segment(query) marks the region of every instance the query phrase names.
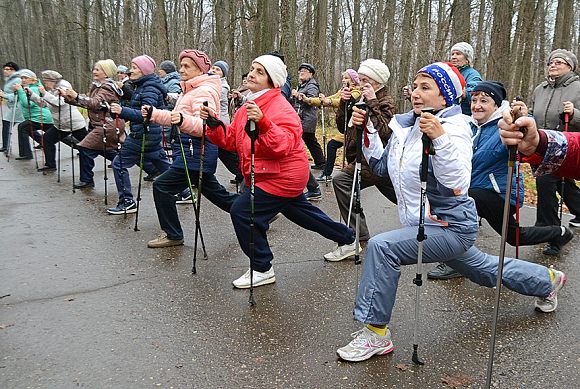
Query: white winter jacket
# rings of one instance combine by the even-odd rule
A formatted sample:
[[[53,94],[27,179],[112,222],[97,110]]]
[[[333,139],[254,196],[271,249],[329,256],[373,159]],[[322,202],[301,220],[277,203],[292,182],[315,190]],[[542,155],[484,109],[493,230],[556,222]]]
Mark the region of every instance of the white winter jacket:
[[[477,232],[477,215],[474,202],[468,195],[471,173],[472,143],[470,126],[462,114],[459,106],[453,106],[436,113],[446,133],[432,141],[436,155],[430,157],[426,207],[425,225],[458,227],[464,232]],[[420,171],[422,159],[422,133],[419,128],[419,118],[412,112],[395,116],[388,125],[394,131],[385,149],[376,132],[369,134],[369,147],[363,147],[363,151],[372,170],[377,174],[383,176],[388,172],[397,195],[400,220],[404,227],[418,226],[419,222],[421,185],[420,180]]]

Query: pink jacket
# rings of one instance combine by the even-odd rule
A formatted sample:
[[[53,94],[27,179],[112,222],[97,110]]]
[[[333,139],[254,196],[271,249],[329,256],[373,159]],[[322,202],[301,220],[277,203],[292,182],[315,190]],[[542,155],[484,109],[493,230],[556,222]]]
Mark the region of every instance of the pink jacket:
[[[175,105],[174,111],[182,112],[183,118],[183,122],[180,127],[180,131],[196,137],[201,137],[203,132],[202,121],[199,117],[200,106],[204,101],[208,101],[208,107],[213,109],[219,117],[220,110],[220,106],[219,102],[222,90],[220,76],[204,74],[180,83],[183,92],[179,97]],[[154,109],[151,118],[152,121],[163,126],[171,126],[171,111]]]
[[[253,101],[260,107],[263,114],[262,119],[256,123],[259,135],[255,145],[255,185],[270,194],[282,197],[296,197],[302,193],[308,181],[309,175],[309,168],[308,159],[302,138],[302,129],[300,120],[294,109],[281,94],[280,88],[274,88]],[[232,123],[227,128],[225,137],[223,128],[207,128],[207,135],[211,142],[224,149],[231,151],[237,151],[240,157],[240,167],[248,185],[250,181],[251,167],[251,140],[244,130],[248,117],[245,104],[236,113]]]

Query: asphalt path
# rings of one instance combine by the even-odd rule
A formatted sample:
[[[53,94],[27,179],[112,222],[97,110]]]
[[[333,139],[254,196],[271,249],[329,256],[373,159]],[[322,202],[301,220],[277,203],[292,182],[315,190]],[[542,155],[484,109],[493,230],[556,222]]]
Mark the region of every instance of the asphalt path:
[[[276,284],[255,288],[256,307],[248,306],[248,290],[235,290],[230,283],[246,271],[249,259],[241,252],[229,217],[203,197],[201,207],[201,224],[209,259],[205,262],[199,249],[196,275],[191,274],[195,217],[191,206],[179,205],[179,215],[186,234],[184,246],[162,249],[148,249],[145,244],[160,232],[152,196],[152,183],[143,183],[138,232],[133,231],[135,218],[109,215],[104,204],[103,159],[97,158],[94,189],[72,191],[70,148],[62,145],[61,183],[55,172],[44,175],[35,171],[35,162],[0,159],[0,388],[361,388],[438,388],[457,381],[473,388],[484,387],[492,321],[494,289],[483,288],[465,279],[425,282],[421,294],[419,355],[426,365],[416,367],[411,361],[413,337],[415,291],[412,281],[416,267],[403,267],[390,327],[395,352],[355,364],[338,360],[335,350],[350,341],[350,334],[362,327],[352,316],[357,283],[362,268],[351,259],[336,263],[323,262],[323,254],[333,249],[333,243],[280,217],[271,227],[268,238],[275,257]],[[552,314],[535,312],[532,299],[502,288],[493,380],[495,388],[579,388],[580,334],[577,248],[580,241],[576,237],[557,258],[542,255],[543,245],[520,248],[520,258],[557,268],[567,273],[568,281],[559,295],[559,308]],[[400,227],[397,211],[375,188],[363,190],[362,201],[372,235]],[[498,254],[500,238],[484,221],[475,245],[487,253]],[[339,215],[331,185],[321,185],[323,200],[315,203],[336,221]],[[117,197],[112,171],[108,170],[109,207],[116,205]],[[522,225],[534,224],[535,207],[522,208]],[[217,177],[231,191],[230,175],[220,164]],[[131,168],[133,191],[137,190],[138,168]],[[508,246],[507,255],[514,255],[514,249]],[[428,263],[425,272],[436,266]]]

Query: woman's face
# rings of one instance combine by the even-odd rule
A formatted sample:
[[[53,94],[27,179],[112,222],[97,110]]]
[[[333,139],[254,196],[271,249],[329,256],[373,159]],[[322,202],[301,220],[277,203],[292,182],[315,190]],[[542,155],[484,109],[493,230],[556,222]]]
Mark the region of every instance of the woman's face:
[[[359,74],[359,81],[361,89],[367,84],[370,84],[375,92],[382,86],[381,84],[367,76],[363,74]]]
[[[25,76],[21,76],[21,85],[24,86],[31,85],[33,82],[34,81],[30,78]]]
[[[554,58],[548,65],[548,70],[550,78],[554,79],[559,76],[571,71],[571,67],[567,62],[560,58]]]
[[[13,73],[16,71],[13,68],[9,67],[4,67],[3,72],[5,73],[3,73],[5,77],[9,77]]]
[[[348,83],[350,83],[350,86],[353,86],[353,83],[351,78],[348,73],[344,73],[342,77],[342,86],[344,87],[348,87]]]
[[[55,86],[57,82],[53,81],[44,81],[44,85],[46,90],[52,90]]]
[[[214,74],[220,76],[218,77],[223,78],[224,77],[222,69],[218,66],[212,66],[210,70],[210,72]]]
[[[265,68],[259,63],[253,61],[247,80],[247,86],[249,90],[253,93],[255,93],[268,88],[273,88],[269,81],[267,72]]]
[[[117,71],[118,80],[121,81],[126,77],[124,76],[126,76],[124,72],[119,71],[118,73]]]
[[[163,78],[163,76],[164,78],[167,74],[164,70],[160,68],[158,72],[159,73],[159,77]]]
[[[100,82],[104,81],[107,77],[106,73],[105,73],[100,65],[96,64],[95,65],[93,71],[93,78],[96,82]]]
[[[426,73],[419,73],[415,78],[413,85],[413,91],[411,96],[414,112],[417,114],[421,114],[421,109],[431,107],[438,111],[447,107],[446,102],[435,80]]]
[[[180,63],[181,67],[179,72],[181,76],[182,81],[186,81],[193,78],[204,74],[197,65],[192,59],[188,57],[184,57]]]
[[[471,106],[471,110],[473,118],[481,125],[487,122],[491,116],[498,108],[497,104],[495,102],[487,93],[478,91],[472,93]]]
[[[138,80],[139,78],[143,77],[143,74],[139,67],[134,63],[132,63],[131,66],[129,79],[132,81]]]
[[[461,66],[469,64],[469,62],[463,53],[457,50],[453,50],[451,54],[451,62],[454,66],[458,68]]]

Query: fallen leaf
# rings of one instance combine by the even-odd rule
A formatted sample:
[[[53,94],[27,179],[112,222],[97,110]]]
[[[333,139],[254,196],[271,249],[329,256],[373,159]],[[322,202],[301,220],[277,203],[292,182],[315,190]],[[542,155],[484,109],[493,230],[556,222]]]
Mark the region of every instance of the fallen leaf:
[[[174,366],[179,369],[180,368],[184,366],[181,364]]]
[[[72,298],[67,298],[63,300],[67,301],[73,301],[76,299]]]
[[[403,364],[398,363],[394,366],[398,369],[402,371],[406,371],[408,368],[409,367]]]
[[[1,326],[0,324],[0,329],[4,329],[15,325],[11,324],[2,324]]]
[[[462,387],[467,387],[475,382],[476,380],[474,377],[468,376],[462,373],[455,375],[449,375],[448,373],[444,373],[448,375],[442,379],[442,382],[448,385],[451,389],[456,389],[461,386]]]

